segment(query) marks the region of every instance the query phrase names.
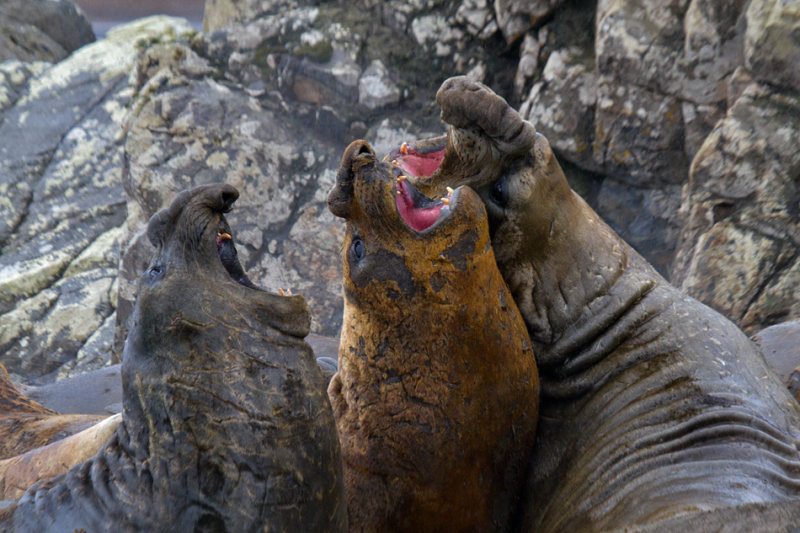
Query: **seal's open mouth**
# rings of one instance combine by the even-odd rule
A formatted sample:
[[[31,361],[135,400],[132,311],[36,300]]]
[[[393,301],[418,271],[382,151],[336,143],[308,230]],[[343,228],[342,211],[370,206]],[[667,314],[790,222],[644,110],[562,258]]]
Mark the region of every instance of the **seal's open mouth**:
[[[391,153],[392,163],[401,169],[407,174],[417,177],[429,177],[433,175],[440,166],[444,158],[446,137],[438,137],[412,145],[409,145],[405,142]]]
[[[392,164],[396,181],[396,201],[399,214],[407,225],[416,231],[421,232],[433,226],[440,218],[444,218],[449,212],[449,205],[453,190],[448,188],[448,195],[438,201],[432,200],[424,195],[413,185],[406,181],[406,177],[425,178],[432,176],[440,166],[443,160],[445,151],[446,137],[439,137],[422,141],[414,145],[410,145],[404,142],[401,146],[391,152],[389,158]]]
[[[396,203],[398,212],[405,223],[417,232],[421,232],[430,228],[438,221],[447,217],[450,212],[450,204],[453,191],[449,189],[447,196],[437,201],[428,198],[401,176],[396,181]]]
[[[261,290],[251,282],[245,273],[239,261],[233,238],[230,233],[230,229],[225,222],[221,223],[216,236],[216,242],[220,261],[234,281],[244,286],[252,289]]]

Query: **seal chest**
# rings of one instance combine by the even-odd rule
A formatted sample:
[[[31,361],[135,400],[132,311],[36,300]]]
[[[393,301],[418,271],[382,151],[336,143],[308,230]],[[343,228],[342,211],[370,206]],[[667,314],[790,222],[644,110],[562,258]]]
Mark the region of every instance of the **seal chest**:
[[[491,248],[484,207],[470,188],[457,189],[446,202],[432,202],[403,180],[391,166],[377,162],[369,144],[359,140],[346,150],[329,203],[332,212],[348,221],[342,257],[345,304],[338,371],[328,388],[342,446],[349,519],[353,531],[504,531],[510,527],[535,434],[538,403],[538,377],[531,346],[523,322],[498,271]]]

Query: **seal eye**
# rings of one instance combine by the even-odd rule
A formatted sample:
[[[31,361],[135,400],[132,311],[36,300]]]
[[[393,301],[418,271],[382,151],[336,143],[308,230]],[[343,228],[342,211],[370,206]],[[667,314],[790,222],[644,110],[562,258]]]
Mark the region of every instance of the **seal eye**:
[[[365,247],[363,241],[359,238],[355,237],[353,240],[350,247],[350,256],[353,261],[359,261],[364,258],[365,252]]]
[[[501,207],[505,207],[508,203],[509,200],[506,174],[504,172],[492,185],[490,193],[492,201]]]
[[[147,274],[149,280],[154,281],[158,279],[162,276],[163,271],[160,265],[155,265],[148,269]]]

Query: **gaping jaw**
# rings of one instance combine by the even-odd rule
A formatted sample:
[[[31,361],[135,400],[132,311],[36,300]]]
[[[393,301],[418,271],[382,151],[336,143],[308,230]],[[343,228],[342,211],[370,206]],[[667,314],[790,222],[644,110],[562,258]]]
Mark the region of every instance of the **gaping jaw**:
[[[225,269],[233,280],[249,289],[263,290],[253,284],[246,274],[238,259],[238,255],[233,238],[231,235],[231,230],[225,218],[221,217],[220,223],[215,240],[220,261]]]
[[[438,200],[432,200],[424,195],[406,179],[401,179],[396,181],[395,191],[395,200],[398,213],[405,224],[415,231],[420,233],[425,232],[442,223],[451,213],[455,205],[455,191],[450,189],[445,197]]]
[[[445,149],[447,141],[447,135],[414,142],[410,146],[408,143],[404,143],[390,153],[391,162],[408,175],[416,177],[430,177],[438,170],[445,156]]]
[[[417,232],[425,232],[447,218],[455,206],[454,190],[448,187],[446,195],[437,200],[429,198],[421,192],[408,179],[409,175],[414,178],[429,177],[437,171],[444,157],[444,146],[433,145],[425,149],[418,150],[405,144],[391,153],[392,174],[395,181],[395,201],[398,213],[406,225]],[[441,137],[433,140],[447,139]]]

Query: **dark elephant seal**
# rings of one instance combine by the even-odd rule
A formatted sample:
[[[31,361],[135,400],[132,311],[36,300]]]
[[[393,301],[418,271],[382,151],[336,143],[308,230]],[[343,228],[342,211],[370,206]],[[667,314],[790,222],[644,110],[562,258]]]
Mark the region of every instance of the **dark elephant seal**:
[[[535,434],[538,400],[538,375],[525,326],[497,269],[490,243],[484,207],[475,193],[465,186],[452,193],[449,205],[428,200],[406,182],[396,181],[397,173],[390,165],[379,162],[368,143],[357,140],[345,151],[328,204],[332,213],[348,221],[341,257],[345,300],[338,369],[328,388],[341,441],[351,531],[506,531],[511,527]]]
[[[443,119],[451,125],[446,137],[402,146],[392,156],[406,173],[425,168],[412,181],[429,194],[465,184],[474,187],[486,205],[495,253],[499,267],[526,322],[536,353],[542,384],[540,419],[523,531],[592,531],[617,529],[669,520],[673,528],[684,513],[729,509],[744,505],[764,509],[800,499],[799,408],[751,342],[726,318],[673,288],[638,254],[615,234],[569,186],[547,140],[504,101],[483,85],[462,77],[447,80],[436,95]]]
[[[157,250],[139,284],[137,301],[123,355],[123,421],[107,444],[90,460],[51,481],[31,487],[15,505],[3,512],[2,531],[229,531],[346,531],[346,516],[339,449],[332,412],[324,391],[324,381],[311,351],[303,339],[311,320],[302,296],[284,297],[254,288],[239,265],[225,215],[239,194],[231,185],[207,185],[179,194],[170,207],[152,216],[147,233]]]

